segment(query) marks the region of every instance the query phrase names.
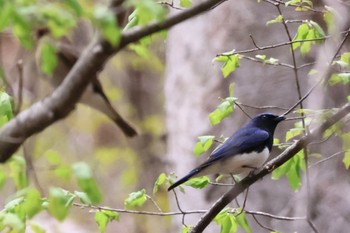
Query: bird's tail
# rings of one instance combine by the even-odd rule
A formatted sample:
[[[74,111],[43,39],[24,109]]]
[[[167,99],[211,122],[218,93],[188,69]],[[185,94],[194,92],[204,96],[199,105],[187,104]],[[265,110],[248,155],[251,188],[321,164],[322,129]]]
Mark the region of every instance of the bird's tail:
[[[195,169],[191,171],[191,172],[173,184],[168,188],[168,192],[169,191],[182,184],[187,181],[191,178],[197,174],[202,170],[198,168]]]

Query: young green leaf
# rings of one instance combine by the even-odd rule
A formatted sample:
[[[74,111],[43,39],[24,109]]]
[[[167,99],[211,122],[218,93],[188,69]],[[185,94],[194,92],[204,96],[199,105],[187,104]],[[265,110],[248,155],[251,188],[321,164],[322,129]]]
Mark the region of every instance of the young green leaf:
[[[342,143],[342,147],[343,151],[345,151],[344,155],[343,162],[347,170],[350,166],[350,133],[345,133],[341,135]]]
[[[323,17],[324,21],[326,22],[327,28],[329,33],[333,33],[335,29],[335,23],[334,18],[335,18],[334,16],[336,15],[336,11],[332,8],[328,6],[325,6],[326,11],[324,12]]]
[[[54,71],[56,67],[58,62],[56,53],[56,49],[54,46],[49,43],[46,42],[41,45],[42,47],[40,57],[40,66],[41,70],[44,74],[51,75]]]
[[[0,223],[1,221],[0,227],[0,231],[3,232],[20,233],[25,232],[25,224],[20,217],[15,214],[12,213],[0,212]],[[11,231],[7,231],[10,229],[11,229]]]
[[[31,229],[33,232],[34,233],[44,233],[46,232],[44,228],[43,228],[39,225],[32,222],[30,224]]]
[[[80,4],[77,0],[64,0],[65,5],[67,5],[78,17],[82,16],[83,12],[83,9]]]
[[[330,80],[329,78],[329,83],[331,86],[341,83],[345,85],[347,85],[350,81],[350,73],[334,73],[333,75],[332,73]]]
[[[277,23],[281,23],[283,19],[283,16],[282,15],[278,15],[275,19],[267,21],[266,24],[267,25]]]
[[[181,233],[189,233],[190,231],[193,227],[194,226],[189,225],[187,226],[183,225],[182,228]]]
[[[218,124],[225,118],[231,114],[234,110],[234,104],[237,99],[238,98],[232,97],[226,97],[228,98],[224,99],[222,103],[218,106],[216,110],[215,110],[209,114],[209,118],[212,125],[214,125]]]
[[[67,216],[72,203],[72,196],[74,199],[74,195],[70,194],[59,188],[50,188],[49,192],[48,203],[48,212],[54,217],[58,220],[60,221],[64,220],[66,216]]]
[[[26,174],[26,163],[23,157],[18,156],[14,156],[10,159],[9,163],[10,169],[10,176],[13,180],[18,190],[22,189],[28,186],[28,180]]]
[[[227,233],[236,232],[237,230],[237,224],[233,215],[227,212],[231,209],[227,208],[226,208],[220,212],[214,219],[215,223],[220,226],[221,230],[220,229],[220,233]]]
[[[99,5],[94,8],[94,16],[95,22],[104,37],[111,45],[115,46],[119,43],[121,35],[120,29],[117,25],[116,19],[114,14],[108,7],[101,5]]]
[[[147,198],[145,189],[142,189],[142,190],[135,192],[130,193],[128,197],[124,202],[125,207],[128,209],[136,207],[140,207],[141,206],[146,202]]]
[[[192,1],[190,0],[180,0],[180,6],[186,8],[193,6],[192,5]]]
[[[246,216],[244,212],[243,213],[241,208],[239,208],[238,207],[237,212],[241,214],[236,214],[235,216],[235,220],[238,225],[246,232],[248,233],[252,233],[252,230],[250,226]]]
[[[154,185],[153,192],[153,193],[157,193],[160,186],[164,184],[167,179],[168,179],[165,173],[161,173],[158,177]]]
[[[210,136],[202,136],[198,137],[199,141],[195,144],[194,150],[194,154],[197,155],[197,156],[202,154],[208,150],[212,145],[215,138],[215,136],[208,135]]]
[[[299,151],[298,153],[286,162],[281,166],[275,169],[272,173],[272,179],[276,180],[281,178],[282,176],[286,176],[292,189],[296,191],[300,188],[301,184],[301,179],[300,172],[301,170],[305,170],[305,166],[304,155],[303,151]]]
[[[0,126],[1,127],[6,123],[13,118],[13,117],[12,98],[5,92],[0,91],[0,116],[2,116],[4,120]]]
[[[92,174],[90,167],[86,163],[80,162],[72,165],[72,169],[77,179],[79,187],[87,194],[92,203],[98,203],[102,201],[102,194],[95,180],[93,179]]]
[[[23,204],[23,208],[28,218],[30,219],[33,217],[42,210],[42,203],[41,196],[38,190],[33,188],[29,188],[26,193]]]
[[[92,202],[86,193],[84,192],[75,191],[74,194],[75,195],[79,198],[80,202],[84,204],[90,205],[94,204]]]
[[[221,69],[222,72],[224,77],[225,78],[234,71],[240,66],[240,62],[239,55],[237,54],[230,55],[225,54],[221,55],[220,55],[213,60],[224,63]]]
[[[118,213],[113,211],[107,210],[102,210],[95,213],[95,220],[99,227],[100,232],[103,233],[107,230],[106,229],[108,222],[115,221],[115,220],[118,221],[120,216],[119,215]]]
[[[210,179],[206,176],[202,176],[204,177],[199,177],[193,178],[185,182],[185,185],[190,186],[194,188],[201,189],[208,185],[210,183]]]

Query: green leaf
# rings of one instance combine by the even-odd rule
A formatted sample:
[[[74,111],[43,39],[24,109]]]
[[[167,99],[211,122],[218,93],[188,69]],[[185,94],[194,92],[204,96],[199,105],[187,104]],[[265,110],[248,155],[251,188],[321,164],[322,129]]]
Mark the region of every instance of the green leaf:
[[[13,31],[14,35],[18,38],[20,42],[23,47],[29,49],[33,47],[33,42],[32,33],[31,35],[32,30],[31,26],[27,20],[21,15],[17,12],[13,14]]]
[[[117,24],[114,13],[106,6],[102,5],[97,5],[94,9],[94,16],[95,22],[104,37],[111,45],[115,46],[119,43],[121,36],[121,32]]]
[[[98,203],[102,201],[102,194],[95,180],[93,179],[91,170],[88,164],[87,164],[83,162],[79,162],[72,165],[72,169],[77,179],[79,187],[87,194],[92,203]]]
[[[10,176],[13,180],[18,190],[22,189],[28,186],[28,182],[26,174],[26,164],[24,158],[19,156],[14,156],[10,159],[9,163],[10,169]]]
[[[210,179],[206,176],[202,176],[204,177],[199,177],[193,178],[185,182],[185,185],[190,186],[194,188],[201,189],[208,185],[210,183]]]
[[[294,36],[293,41],[303,40],[306,39],[307,33],[308,35],[309,28],[307,24],[305,23],[302,24],[298,27],[297,34]],[[297,43],[293,43],[292,46],[293,50],[297,49],[301,44],[301,42],[295,42]]]
[[[252,229],[251,228],[244,212],[240,212],[242,211],[240,207],[237,211],[241,214],[237,215],[235,215],[235,219],[237,224],[246,232],[248,233],[252,233]]]
[[[290,185],[293,190],[293,191],[297,191],[300,188],[301,184],[301,179],[300,172],[301,170],[305,170],[305,166],[304,155],[303,151],[300,151],[290,159],[284,163],[284,164],[277,168],[272,172],[272,179],[277,180],[284,176],[286,176]]]
[[[164,183],[167,179],[167,177],[165,173],[161,173],[158,177],[154,185],[153,192],[153,193],[157,193],[159,188],[159,186],[163,185]]]
[[[333,62],[341,66],[341,68],[350,68],[350,52],[346,52],[342,54],[340,60]]]
[[[52,75],[54,71],[57,66],[58,62],[56,52],[56,48],[52,45],[51,44],[46,42],[42,44],[41,52],[40,57],[40,67],[42,72],[47,75]]]
[[[277,23],[281,23],[283,19],[283,16],[282,15],[278,15],[275,19],[267,21],[266,24],[267,25]]]
[[[25,212],[29,219],[30,219],[33,217],[42,210],[42,203],[41,196],[38,190],[34,189],[35,188],[30,188],[29,190],[28,188],[23,204],[23,208]]]
[[[95,220],[99,227],[100,232],[103,233],[106,231],[107,224],[112,221],[117,220],[118,222],[119,218],[119,214],[116,212],[111,211],[107,210],[102,210],[95,213]]]
[[[182,228],[181,233],[186,233],[190,232],[190,230],[194,227],[190,225],[187,226],[183,225]]]
[[[222,103],[218,106],[216,110],[215,110],[209,114],[209,118],[212,125],[214,125],[218,124],[225,118],[231,114],[234,110],[234,104],[237,99],[238,98],[232,97],[226,97],[228,98],[224,99]]]
[[[350,151],[346,151],[344,154],[343,160],[342,160],[347,170],[348,168],[349,170],[350,164]]]
[[[328,6],[325,6],[326,11],[324,12],[323,17],[324,21],[326,22],[327,28],[329,33],[333,33],[335,29],[335,24],[334,17],[335,13],[336,13],[334,9]]]
[[[136,207],[140,207],[141,206],[146,202],[147,198],[145,189],[142,189],[142,190],[135,192],[130,193],[128,197],[124,202],[125,207],[128,209]]]
[[[229,86],[229,93],[230,97],[234,97],[234,90],[235,84],[233,83],[232,82]]]
[[[34,233],[44,233],[46,232],[45,229],[40,226],[39,225],[32,222],[30,224],[31,229],[33,232]]]
[[[95,220],[98,225],[99,229],[100,232],[102,233],[106,232],[106,228],[108,223],[108,216],[107,216],[103,213],[100,211],[99,211],[95,213]]]
[[[51,166],[52,165],[57,165],[61,163],[61,156],[58,151],[50,149],[48,150],[44,153],[44,156]]]
[[[228,213],[229,208],[227,208],[223,210],[214,218],[215,223],[220,226],[220,233],[227,233],[236,232],[237,230],[237,224],[233,215],[233,214]]]
[[[72,173],[72,171],[69,165],[62,164],[64,165],[59,165],[54,171],[55,175],[59,178],[60,178],[65,181],[69,181],[71,177]]]
[[[186,8],[193,6],[192,5],[192,1],[190,0],[180,0],[180,6]]]
[[[342,143],[342,148],[345,152],[344,155],[343,162],[347,170],[350,166],[350,133],[345,133],[341,135]]]
[[[0,229],[3,232],[20,233],[25,232],[25,224],[20,218],[20,217],[15,214],[11,213],[0,212]],[[2,230],[6,229],[7,230],[3,231]],[[10,229],[11,229],[11,231],[7,231]]]
[[[84,204],[90,205],[94,204],[92,202],[86,193],[84,192],[75,191],[74,194],[75,195],[79,198],[80,202]]]
[[[241,65],[239,64],[240,60],[238,54],[230,55],[229,55],[224,54],[219,56],[214,59],[215,61],[222,62],[224,63],[221,69],[222,72],[224,77],[225,78],[239,67]]]
[[[206,136],[202,136],[198,137],[199,141],[195,144],[194,150],[194,154],[197,155],[197,156],[202,154],[208,150],[212,145],[215,138],[215,136],[208,135]]]
[[[11,19],[15,18],[14,17],[14,9],[13,5],[5,2],[4,5],[0,6],[0,32],[1,32],[11,23]]]
[[[302,134],[304,131],[304,129],[300,128],[294,128],[290,129],[288,132],[287,130],[286,137],[286,142],[295,137]]]
[[[48,203],[48,212],[54,217],[58,220],[61,221],[65,219],[69,212],[69,210],[72,204],[72,198],[74,199],[73,195],[59,188],[50,188],[49,192]]]
[[[7,93],[0,91],[0,117],[1,115],[3,117],[3,121],[1,122],[0,127],[1,127],[6,123],[13,118],[12,97],[7,94]]]
[[[5,172],[1,170],[0,171],[0,188],[1,190],[6,182],[6,177],[7,179]]]
[[[164,8],[159,4],[152,0],[143,0],[141,1],[133,1],[132,4],[134,4],[135,10],[136,8],[133,18],[136,18],[137,24],[138,25],[143,26],[154,20],[157,21],[163,20],[165,18],[166,12]]]
[[[76,24],[76,21],[74,17],[71,13],[71,12],[64,9],[56,4],[52,3],[48,4],[46,4],[39,8],[39,10],[44,19],[47,23],[48,28],[49,28],[51,33],[55,38],[59,38],[67,34],[68,34],[69,30],[73,28]]]
[[[64,0],[64,2],[69,8],[73,10],[77,17],[78,15],[78,17],[82,16],[83,12],[83,9],[77,0]]]
[[[267,56],[265,55],[256,55],[255,57],[261,60],[265,60]]]
[[[350,73],[334,73],[329,80],[329,83],[331,86],[341,83],[345,85],[347,85],[350,81]]]

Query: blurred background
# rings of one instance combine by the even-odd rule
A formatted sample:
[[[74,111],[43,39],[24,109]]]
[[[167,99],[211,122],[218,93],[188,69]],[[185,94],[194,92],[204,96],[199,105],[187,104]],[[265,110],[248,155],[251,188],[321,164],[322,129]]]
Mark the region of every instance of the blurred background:
[[[234,95],[242,103],[253,106],[278,106],[282,109],[259,109],[247,107],[243,109],[251,116],[266,111],[281,114],[298,100],[298,95],[294,71],[288,67],[268,65],[244,59],[237,70],[224,79],[220,70],[221,64],[212,61],[216,55],[234,49],[238,51],[255,48],[252,39],[260,47],[289,41],[282,23],[266,25],[266,22],[277,17],[279,13],[272,4],[253,1],[227,1],[205,13],[169,29],[167,35],[159,34],[153,36],[148,50],[142,51],[131,46],[112,57],[99,75],[99,80],[112,103],[126,119],[136,126],[141,135],[127,139],[118,128],[104,115],[83,105],[78,105],[75,111],[67,117],[26,141],[24,148],[26,154],[30,156],[34,167],[26,167],[30,184],[39,188],[45,197],[50,186],[61,187],[68,190],[77,190],[77,185],[67,167],[76,162],[83,161],[89,164],[103,194],[102,206],[124,209],[124,201],[131,192],[144,189],[164,212],[178,210],[173,193],[168,193],[165,186],[160,186],[160,191],[152,195],[154,184],[160,174],[173,172],[180,178],[195,166],[203,162],[209,153],[198,158],[193,155],[193,148],[200,135],[229,136],[249,120],[238,108],[220,124],[211,126],[208,115],[221,103],[220,99],[229,96],[229,85],[234,83]],[[312,221],[321,232],[348,232],[350,225],[350,190],[349,186],[350,178],[340,155],[324,163],[310,168],[310,204]],[[8,30],[0,35],[0,63],[9,84],[3,88],[16,100],[18,89],[22,88],[23,99],[22,110],[50,94],[53,90],[35,65],[35,49],[25,50]],[[282,216],[306,216],[307,200],[304,174],[302,174],[302,186],[296,193],[290,188],[287,179],[273,180],[269,175],[250,188],[246,206],[247,210],[261,211]],[[133,232],[138,233],[181,232],[182,216],[160,216],[121,214],[120,220],[109,223],[106,232]],[[89,208],[72,207],[66,221],[60,222],[43,212],[36,216],[32,221],[40,223],[47,232],[98,232],[98,227]],[[297,66],[315,62],[315,65],[299,69],[300,89],[303,96],[314,84],[316,79],[308,74],[311,67],[320,70],[331,57],[342,37],[337,36],[321,45],[315,45],[305,57],[296,51]],[[185,193],[177,192],[181,210],[207,210],[228,188],[209,185],[203,189],[185,188]],[[319,86],[305,103],[304,108],[316,109],[341,107],[345,102],[350,90],[349,85]],[[332,1],[314,1],[314,9],[324,9],[325,4],[336,11],[335,34],[350,28],[349,1]],[[282,221],[265,217],[258,217],[260,223],[280,232],[312,232],[306,221]],[[326,26],[321,12],[297,11],[292,7],[280,6],[284,17],[289,20],[315,20],[326,32]],[[326,143],[310,146],[311,153],[321,154],[323,158],[342,150],[341,139],[332,136]],[[282,63],[293,64],[289,45],[272,49],[250,53],[251,57],[261,54],[278,59]],[[83,47],[91,40],[92,32],[84,29],[86,23],[73,30],[70,36],[78,48]],[[6,204],[17,190],[10,180],[1,190],[1,205]],[[288,120],[277,128],[275,137],[284,143],[286,131],[296,123]],[[270,232],[258,225],[251,216],[247,216],[253,232]],[[187,225],[194,225],[202,214],[185,215],[184,220]],[[135,209],[145,211],[159,211],[149,199],[144,206]],[[296,33],[300,22],[287,24],[293,37]],[[221,232],[213,222],[205,232]],[[21,60],[23,64],[23,85],[17,63]],[[51,164],[49,159],[57,155],[61,158],[58,164]],[[175,14],[182,10],[170,8],[168,13]],[[278,147],[274,147],[273,156],[282,151]],[[349,39],[342,50],[349,51]],[[239,196],[238,202],[243,203],[243,196]],[[23,148],[16,153],[23,156]],[[348,130],[348,125],[343,125],[343,131]],[[193,5],[202,2],[193,0]],[[230,207],[238,206],[233,202]],[[176,7],[180,2],[174,1]]]

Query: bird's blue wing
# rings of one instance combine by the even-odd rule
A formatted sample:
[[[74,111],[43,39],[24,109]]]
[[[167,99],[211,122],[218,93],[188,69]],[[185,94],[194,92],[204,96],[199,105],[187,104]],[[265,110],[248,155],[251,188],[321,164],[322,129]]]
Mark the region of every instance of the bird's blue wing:
[[[266,146],[269,139],[269,133],[264,130],[255,127],[253,128],[242,128],[235,133],[220,146],[214,150],[206,162],[199,166],[199,168],[204,168],[212,164],[213,162],[239,154],[245,153],[249,153],[253,151],[262,151]]]

